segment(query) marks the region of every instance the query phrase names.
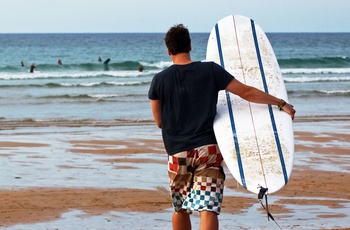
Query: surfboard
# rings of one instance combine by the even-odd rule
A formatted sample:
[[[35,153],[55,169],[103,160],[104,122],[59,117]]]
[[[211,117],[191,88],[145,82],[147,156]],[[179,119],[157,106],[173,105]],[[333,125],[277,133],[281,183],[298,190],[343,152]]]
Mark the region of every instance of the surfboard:
[[[109,58],[103,62],[105,63],[103,64],[108,64],[110,62],[110,58]]]
[[[259,194],[260,186],[268,189],[269,194],[276,192],[285,186],[288,182],[292,171],[294,156],[294,136],[291,117],[286,113],[281,111],[275,106],[247,102],[236,95],[220,90],[217,107],[217,113],[214,123],[214,129],[218,144],[228,169],[237,181],[245,188],[254,193]],[[287,92],[277,60],[271,45],[265,33],[255,21],[247,17],[238,15],[231,15],[222,19],[215,25],[210,34],[207,47],[206,60],[215,62],[222,66],[238,80],[284,100],[288,102]]]

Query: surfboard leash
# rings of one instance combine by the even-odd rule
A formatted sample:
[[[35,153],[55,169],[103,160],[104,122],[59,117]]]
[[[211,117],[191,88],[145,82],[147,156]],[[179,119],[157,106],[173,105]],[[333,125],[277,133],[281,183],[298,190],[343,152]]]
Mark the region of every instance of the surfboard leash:
[[[271,213],[269,212],[268,207],[268,203],[267,194],[266,194],[268,190],[268,188],[265,188],[260,185],[259,186],[258,188],[260,188],[258,195],[258,200],[262,206],[265,210],[266,211],[268,220],[272,219],[276,225],[277,225],[279,229],[283,230],[280,226],[275,220]],[[262,201],[265,196],[265,205],[264,207],[263,201]]]

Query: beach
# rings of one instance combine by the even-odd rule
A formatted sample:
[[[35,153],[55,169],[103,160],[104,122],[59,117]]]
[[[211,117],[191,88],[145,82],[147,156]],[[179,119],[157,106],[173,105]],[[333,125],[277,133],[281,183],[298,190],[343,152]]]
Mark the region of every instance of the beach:
[[[17,124],[0,119],[1,127],[0,138],[1,175],[0,204],[0,229],[77,229],[77,225],[81,229],[171,229],[171,217],[172,211],[168,189],[166,157],[162,142],[160,130],[151,122],[143,122],[130,124],[118,122],[78,122],[24,123]],[[219,217],[221,229],[278,229],[277,223],[282,229],[350,229],[350,136],[348,131],[350,126],[348,117],[300,117],[294,121],[295,141],[295,160],[292,175],[288,184],[277,193],[268,195],[268,207],[276,222],[267,219],[266,213],[258,201],[256,196],[238,185],[226,168],[226,179],[222,212]],[[195,212],[192,216],[193,229],[199,229],[199,216]]]
[[[171,229],[172,209],[168,189],[167,162],[160,131],[154,123],[147,94],[153,76],[172,64],[165,49],[163,33],[74,33],[70,34],[0,34],[0,47],[3,55],[0,61],[0,229],[22,230],[33,229],[107,229]],[[256,195],[239,186],[227,169],[222,211],[219,217],[221,229],[279,229],[278,225],[283,229],[350,229],[350,134],[350,108],[348,104],[350,92],[350,48],[348,44],[350,33],[267,33],[279,63],[288,94],[288,102],[294,105],[297,111],[294,123],[295,141],[295,155],[293,171],[288,184],[276,193],[268,195],[268,207],[276,222],[269,220]],[[205,61],[209,33],[192,33],[192,60]],[[195,212],[192,216],[193,229],[199,229],[199,215]],[[34,62],[37,70],[29,74],[29,67]],[[140,64],[145,68],[142,72],[138,71]],[[102,63],[109,58],[108,66]],[[62,60],[62,65],[57,64],[58,59]]]

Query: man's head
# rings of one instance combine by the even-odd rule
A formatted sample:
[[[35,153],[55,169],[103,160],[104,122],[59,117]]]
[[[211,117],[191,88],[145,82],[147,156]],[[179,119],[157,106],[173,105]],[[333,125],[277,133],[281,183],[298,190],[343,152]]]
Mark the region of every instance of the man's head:
[[[191,50],[191,41],[189,32],[187,28],[182,24],[178,24],[170,28],[166,34],[165,38],[164,38],[166,46],[171,54],[175,55],[179,53],[189,53]]]

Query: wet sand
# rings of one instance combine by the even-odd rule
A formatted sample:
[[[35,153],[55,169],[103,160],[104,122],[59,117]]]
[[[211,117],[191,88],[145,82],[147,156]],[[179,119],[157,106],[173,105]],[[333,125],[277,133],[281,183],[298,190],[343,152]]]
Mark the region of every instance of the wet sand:
[[[0,130],[0,151],[1,166],[0,215],[0,227],[8,229],[73,229],[77,223],[85,229],[170,229],[171,209],[166,176],[166,156],[164,152],[159,130],[151,124],[143,124],[138,126],[62,126],[18,127]],[[340,121],[323,121],[309,120],[295,122],[295,164],[290,181],[282,190],[269,196],[269,210],[283,229],[347,229],[350,225],[350,141],[349,126]],[[265,213],[254,194],[249,193],[239,186],[226,169],[227,177],[222,213],[219,217],[221,229],[279,229],[273,221],[268,221]],[[193,214],[194,229],[198,229],[198,214]]]

